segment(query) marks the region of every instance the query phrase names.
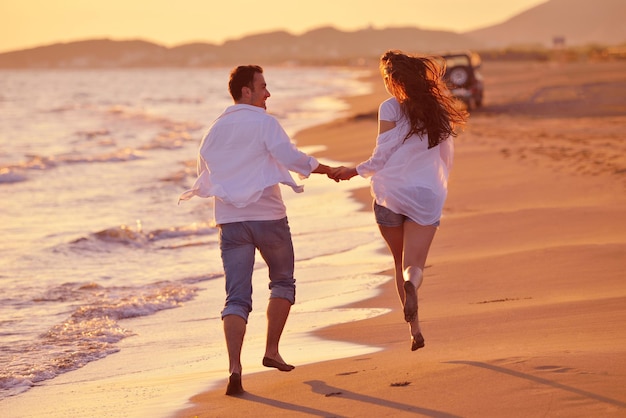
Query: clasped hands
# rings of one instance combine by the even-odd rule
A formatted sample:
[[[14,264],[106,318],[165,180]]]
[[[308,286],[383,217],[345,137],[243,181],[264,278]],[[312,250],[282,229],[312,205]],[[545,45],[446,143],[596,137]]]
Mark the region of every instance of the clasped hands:
[[[329,171],[326,173],[329,178],[337,182],[344,180],[348,180],[357,175],[356,168],[352,168],[343,166],[337,167],[329,167]]]

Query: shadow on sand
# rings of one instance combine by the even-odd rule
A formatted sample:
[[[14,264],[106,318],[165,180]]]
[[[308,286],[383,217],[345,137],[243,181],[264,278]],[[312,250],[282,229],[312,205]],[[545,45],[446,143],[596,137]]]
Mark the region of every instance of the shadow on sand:
[[[383,407],[396,410],[403,413],[413,414],[430,417],[445,418],[457,418],[459,416],[427,408],[416,407],[414,405],[401,403],[384,399],[356,393],[339,388],[327,385],[325,382],[317,380],[303,382],[309,385],[314,393],[327,397],[331,396],[362,403],[371,404],[377,408]],[[290,403],[255,395],[248,392],[239,397],[240,399],[259,403],[283,410],[309,414],[314,416],[343,418],[344,417],[333,412],[309,407],[295,403]]]
[[[621,401],[569,386],[547,379],[497,366],[481,362],[471,361],[448,361],[447,364],[456,364],[467,365],[484,369],[512,376],[566,391],[571,393],[589,398],[601,402],[613,405],[622,408],[626,408],[626,403]]]

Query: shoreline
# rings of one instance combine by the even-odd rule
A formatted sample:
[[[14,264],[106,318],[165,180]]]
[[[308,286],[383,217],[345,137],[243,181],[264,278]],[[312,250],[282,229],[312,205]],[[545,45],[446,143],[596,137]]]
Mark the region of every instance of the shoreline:
[[[624,85],[623,66],[576,64],[556,68],[550,63],[513,64],[485,70],[487,78],[487,107],[471,117],[466,131],[455,140],[456,154],[442,225],[431,248],[424,283],[419,293],[420,313],[427,347],[410,353],[408,329],[403,321],[394,287],[389,282],[379,288],[379,295],[352,305],[391,309],[389,313],[374,318],[327,327],[313,332],[322,338],[362,343],[383,348],[375,353],[299,366],[291,373],[256,373],[244,375],[245,396],[238,398],[225,396],[221,387],[191,397],[191,407],[175,413],[175,417],[252,416],[376,416],[414,414],[433,416],[531,416],[553,413],[570,416],[620,416],[626,413],[626,398],[620,389],[626,382],[626,339],[619,330],[626,319],[626,289],[622,282],[626,261],[626,226],[621,218],[626,208],[620,169],[597,170],[586,176],[581,164],[594,169],[594,161],[578,161],[576,152],[587,146],[575,136],[590,137],[602,126],[603,139],[615,147],[604,162],[622,167],[621,142],[626,112],[578,117],[574,126],[559,101],[547,101],[538,115],[516,111],[521,95],[550,87],[565,70],[575,72],[568,82],[571,90],[599,81]],[[382,96],[373,79],[373,93],[351,99],[353,116],[301,131],[295,136],[298,146],[317,145],[323,137],[327,149],[315,155],[353,165],[368,157],[376,138],[375,112]],[[367,187],[353,193],[366,211],[371,200]],[[545,156],[551,140],[571,146],[553,149],[558,158]],[[558,137],[565,127],[572,137]],[[526,137],[539,142],[535,147],[529,145]],[[584,113],[587,103],[581,103],[579,110]],[[578,166],[567,166],[574,159]]]
[[[124,319],[119,324],[134,334],[114,345],[116,352],[33,385],[23,393],[0,401],[10,416],[71,416],[98,415],[104,411],[113,416],[163,416],[185,407],[190,393],[198,393],[209,388],[219,388],[224,375],[221,324],[214,324],[216,318],[206,312],[206,306],[218,306],[223,303],[223,281],[218,280],[200,281],[198,295],[179,308],[162,310],[152,315]],[[334,353],[343,352],[345,356],[378,350],[369,344],[361,345],[317,338],[309,331],[339,321],[349,321],[378,313],[371,310],[345,310],[338,307],[348,301],[368,298],[375,291],[372,284],[386,281],[388,277],[369,273],[382,269],[376,243],[354,247],[356,242],[365,242],[376,232],[371,229],[368,215],[353,216],[341,226],[355,241],[316,249],[317,244],[310,244],[310,237],[324,237],[326,227],[310,229],[323,218],[340,219],[358,210],[359,205],[350,199],[350,190],[364,183],[337,185],[320,175],[307,180],[309,193],[295,197],[288,195],[288,207],[299,208],[290,217],[290,222],[301,235],[294,238],[303,257],[298,280],[302,293],[289,330],[289,338],[283,338],[283,346],[294,364],[304,364],[334,357]],[[264,333],[263,306],[267,298],[262,295],[263,289],[259,287],[253,322],[248,330],[247,356],[260,350]],[[346,295],[333,295],[333,289],[315,279],[317,271],[344,279]],[[310,210],[318,204],[316,194],[327,195],[326,188],[338,206],[332,211]],[[347,270],[340,258],[332,255],[332,251],[365,260],[365,264]],[[247,372],[269,371],[255,359],[245,358]],[[304,345],[316,346],[316,356],[310,356],[299,348]],[[57,399],[62,405],[52,411],[46,399]],[[362,93],[370,89],[364,84],[355,91]],[[371,288],[362,289],[363,280],[370,283]],[[312,152],[322,146],[306,146]],[[299,320],[305,313],[311,320]],[[80,397],[73,396],[76,391],[81,393]],[[333,103],[335,107],[347,108]]]

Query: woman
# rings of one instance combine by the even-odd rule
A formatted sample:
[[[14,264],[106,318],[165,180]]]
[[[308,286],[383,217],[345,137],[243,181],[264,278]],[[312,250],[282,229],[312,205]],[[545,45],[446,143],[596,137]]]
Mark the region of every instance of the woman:
[[[381,104],[379,109],[377,142],[371,157],[366,161],[353,168],[341,167],[334,176],[338,179],[346,180],[358,174],[364,177],[371,177],[371,188],[374,199],[374,213],[382,236],[385,240],[394,258],[396,287],[403,307],[405,321],[410,325],[411,351],[424,347],[425,343],[419,326],[417,292],[423,280],[423,272],[428,252],[438,226],[447,192],[447,181],[453,158],[453,144],[452,137],[456,135],[455,129],[467,120],[467,112],[458,106],[442,82],[442,78],[445,68],[433,58],[412,56],[396,51],[388,51],[380,58],[380,69],[387,91],[393,96]]]

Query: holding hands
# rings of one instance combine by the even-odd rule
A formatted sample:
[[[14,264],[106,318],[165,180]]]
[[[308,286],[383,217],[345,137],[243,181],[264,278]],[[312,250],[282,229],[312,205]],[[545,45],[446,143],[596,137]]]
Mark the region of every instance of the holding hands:
[[[312,172],[316,173],[325,174],[331,179],[337,182],[350,179],[358,174],[356,168],[352,168],[343,166],[335,167],[331,167],[323,164],[319,164],[317,168]]]
[[[327,174],[328,177],[338,182],[342,180],[348,180],[357,175],[356,168],[352,168],[343,166],[337,167],[331,167],[330,171]]]

